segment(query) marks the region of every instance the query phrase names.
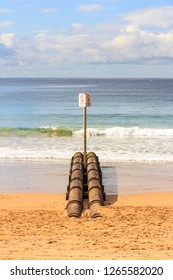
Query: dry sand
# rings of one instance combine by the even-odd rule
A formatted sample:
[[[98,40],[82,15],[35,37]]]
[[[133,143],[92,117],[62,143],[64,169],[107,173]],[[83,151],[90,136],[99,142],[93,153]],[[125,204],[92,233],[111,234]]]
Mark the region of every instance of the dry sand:
[[[65,195],[49,194],[0,194],[0,260],[14,259],[23,260],[28,259],[45,260],[52,259],[56,260],[73,259],[79,260],[86,259],[98,259],[96,260],[106,259],[173,259],[173,192],[170,193],[153,193],[129,195],[109,196],[105,206],[100,209],[102,217],[94,219],[90,219],[90,214],[88,209],[84,209],[81,218],[71,218],[67,217],[66,204]]]

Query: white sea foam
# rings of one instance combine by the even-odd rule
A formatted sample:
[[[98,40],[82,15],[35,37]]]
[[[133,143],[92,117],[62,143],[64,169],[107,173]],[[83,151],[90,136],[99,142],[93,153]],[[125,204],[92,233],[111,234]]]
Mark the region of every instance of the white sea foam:
[[[136,127],[113,127],[104,129],[92,128],[87,128],[87,150],[96,152],[98,155],[101,161],[110,161],[114,162],[121,161],[166,161],[173,162],[173,129],[142,128]],[[64,159],[62,160],[70,159],[76,151],[83,151],[83,130],[74,131],[73,136],[65,136],[61,137],[51,136],[52,137],[46,136],[42,137],[38,134],[30,137],[24,137],[18,136],[12,137],[0,137],[0,159]],[[57,127],[51,127],[56,130]]]
[[[165,128],[150,128],[130,127],[112,127],[110,128],[103,129],[89,128],[87,130],[87,136],[91,137],[94,136],[122,137],[146,137],[146,138],[150,137],[152,138],[173,137],[173,129]],[[83,134],[83,130],[79,130],[73,133],[77,136],[82,136]]]
[[[94,151],[99,157],[101,161],[110,161],[114,162],[121,161],[166,161],[173,162],[173,144],[172,137],[144,137],[137,137],[133,135],[133,137],[124,137],[106,136],[107,135],[101,136],[97,137],[89,137],[87,141],[87,151]],[[83,137],[79,136],[70,137],[63,137],[21,138],[5,138],[4,140],[0,137],[0,159],[58,159],[69,160],[76,151],[83,151]]]
[[[127,151],[127,153],[118,152],[114,151],[104,151],[94,150],[94,151],[99,157],[100,161],[105,162],[126,162],[130,161],[137,162],[143,162],[141,161],[152,162],[156,161],[159,162],[173,162],[173,155],[168,153],[166,154],[153,153],[155,152],[148,153],[133,152]],[[1,159],[27,159],[44,160],[48,159],[63,160],[70,160],[70,159],[77,150],[75,149],[71,149],[71,151],[59,150],[42,150],[38,151],[26,150],[21,149],[17,151],[15,150],[11,150],[5,149],[7,150],[1,151],[0,158]]]

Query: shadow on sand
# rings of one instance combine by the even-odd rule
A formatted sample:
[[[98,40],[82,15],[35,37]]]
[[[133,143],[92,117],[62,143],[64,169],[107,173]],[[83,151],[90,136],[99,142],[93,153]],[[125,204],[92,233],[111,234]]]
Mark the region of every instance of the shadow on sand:
[[[118,183],[116,167],[114,166],[103,166],[102,169],[102,179],[104,187],[104,189],[106,194],[106,198],[105,205],[110,205],[118,201]]]
[[[116,167],[112,166],[103,166],[102,168],[101,166],[102,174],[102,182],[104,186],[104,191],[106,195],[106,199],[104,202],[105,206],[107,206],[113,204],[118,201],[118,189],[117,176]],[[88,199],[84,199],[83,202],[83,212],[85,212],[88,208]]]
[[[106,167],[101,167],[102,173],[102,183],[104,187],[104,189],[106,200],[104,200],[104,205],[107,206],[111,205],[117,202],[118,200],[118,188],[116,167],[114,166],[104,166]],[[87,217],[89,216],[89,210],[91,211],[88,204],[88,198],[84,198],[83,201],[83,203],[82,216]],[[99,213],[99,209],[98,212],[96,210],[96,217],[99,217],[103,215]]]

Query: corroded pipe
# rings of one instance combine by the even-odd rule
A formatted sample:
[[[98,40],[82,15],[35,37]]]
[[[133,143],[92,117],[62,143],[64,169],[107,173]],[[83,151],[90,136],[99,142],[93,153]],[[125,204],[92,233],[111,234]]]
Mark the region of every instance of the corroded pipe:
[[[90,215],[93,218],[101,216],[100,211],[100,206],[104,206],[104,200],[105,194],[103,189],[102,180],[102,174],[98,158],[95,153],[91,152],[87,154],[87,164],[88,165],[84,166],[83,157],[83,153],[78,152],[72,157],[69,177],[68,192],[68,197],[67,212],[69,217],[78,217],[81,215],[83,207],[83,200],[85,192],[86,192],[89,202]]]
[[[76,152],[73,157],[73,159],[77,157],[79,157],[83,159],[83,154],[80,152]]]
[[[101,181],[95,178],[93,178],[89,180],[88,183],[88,190],[90,190],[90,189],[95,187],[101,189],[102,191],[102,186],[100,182]]]
[[[103,199],[102,180],[101,172],[99,162],[97,157],[94,153],[90,153],[89,157],[88,155],[87,166],[87,170],[88,186],[88,190],[89,204],[90,214],[92,218],[99,217],[101,216],[100,211],[100,206],[103,206],[104,204]]]
[[[101,204],[99,205],[101,205],[105,204],[103,202],[103,196],[101,188],[97,187],[92,187],[94,188],[89,189],[89,205],[94,202],[97,202]]]
[[[100,180],[101,179],[100,176],[99,171],[94,169],[90,169],[92,170],[87,171],[87,175],[88,181],[92,179],[96,179]]]
[[[100,184],[97,184],[97,187],[94,183],[92,187],[91,185],[93,184],[90,184],[88,192],[89,200],[89,204],[88,206],[90,210],[90,216],[93,218],[101,216],[100,211],[100,206],[104,206],[103,198],[103,194],[102,189]]]
[[[71,166],[75,163],[79,162],[83,163],[83,154],[80,152],[76,152],[73,156],[71,160]]]
[[[87,166],[87,173],[88,173],[92,170],[94,170],[99,174],[99,178],[102,183],[102,173],[100,168],[101,167],[97,165],[99,164],[93,163],[89,163]],[[90,174],[88,179],[90,179],[91,175],[92,177],[92,171],[91,174]]]
[[[69,198],[67,206],[67,212],[69,217],[80,217],[82,211],[83,205],[82,200],[83,202],[83,191],[79,186],[75,186],[77,187],[70,188],[69,193]]]
[[[80,162],[74,162],[71,168],[71,172],[77,169],[80,170],[84,171],[83,170],[83,164]]]
[[[83,205],[83,186],[80,185],[80,183],[78,184],[73,185],[75,186],[70,186],[68,200],[67,208],[67,212],[69,217],[80,217],[81,213],[82,213]],[[80,179],[79,182],[81,182]]]
[[[76,163],[80,163],[78,162],[82,163],[83,161],[84,160],[80,157],[75,157],[73,160],[72,165]]]
[[[93,152],[89,152],[87,155],[87,162],[90,157],[94,158],[98,160],[98,159],[97,155]]]
[[[96,158],[92,157],[90,157],[87,161],[87,165],[92,164],[90,163],[94,163],[98,165],[98,162]]]
[[[72,160],[69,178],[68,194],[68,198],[67,211],[69,217],[80,217],[83,207],[83,172],[82,155],[81,153],[77,153],[73,156]]]
[[[98,170],[98,164],[95,162],[91,162],[87,164],[87,168],[88,172],[89,170],[94,169]]]
[[[103,202],[103,194],[102,187],[99,181],[95,179],[92,180],[91,179],[88,185],[89,202],[89,205],[94,201],[100,202],[101,205],[105,204]]]
[[[101,214],[100,207],[104,205],[105,204],[101,205],[99,204],[101,203],[95,202],[93,203],[90,205],[89,204],[90,214],[91,218],[95,218],[103,216]]]
[[[76,170],[76,169],[71,173],[71,177],[70,180],[72,180],[76,178],[78,178],[83,181],[83,171],[81,170]]]

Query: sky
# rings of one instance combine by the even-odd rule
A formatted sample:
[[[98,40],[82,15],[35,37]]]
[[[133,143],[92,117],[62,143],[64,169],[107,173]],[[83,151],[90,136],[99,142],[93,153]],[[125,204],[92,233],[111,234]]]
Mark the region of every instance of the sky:
[[[72,77],[125,78],[123,77],[134,78],[153,77],[173,78],[173,0],[98,0],[94,1],[86,0],[17,0],[0,0],[0,77]]]

